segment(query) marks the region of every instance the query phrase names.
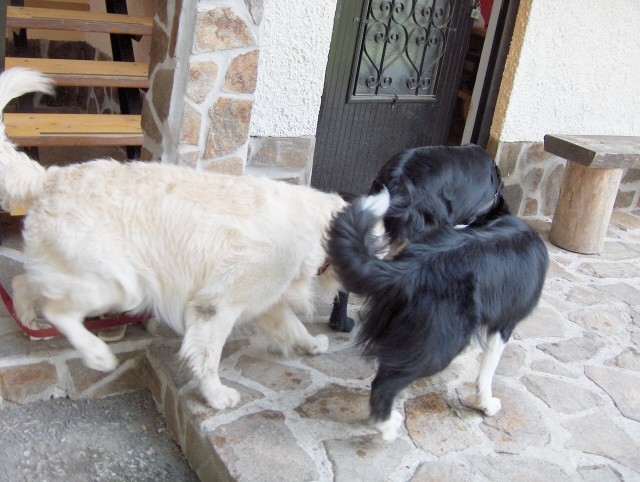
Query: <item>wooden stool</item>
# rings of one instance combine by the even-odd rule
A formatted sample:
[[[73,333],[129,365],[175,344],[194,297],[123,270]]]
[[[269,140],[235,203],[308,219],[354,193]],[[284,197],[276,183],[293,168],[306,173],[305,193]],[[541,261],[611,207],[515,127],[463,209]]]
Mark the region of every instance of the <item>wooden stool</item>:
[[[544,142],[545,151],[566,159],[567,161],[549,237],[550,241],[557,246],[577,253],[592,254],[602,252],[604,245],[604,240],[621,179],[625,168],[640,168],[640,137],[622,136],[609,136],[545,135]]]

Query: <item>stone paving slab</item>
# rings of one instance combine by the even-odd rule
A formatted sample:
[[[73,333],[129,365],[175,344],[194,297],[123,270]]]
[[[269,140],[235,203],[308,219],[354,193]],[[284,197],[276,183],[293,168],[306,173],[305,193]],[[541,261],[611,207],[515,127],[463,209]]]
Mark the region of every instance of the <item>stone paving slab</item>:
[[[503,400],[503,410],[492,419],[465,407],[465,399],[473,393],[480,352],[478,347],[468,349],[439,375],[410,385],[398,402],[406,417],[400,438],[385,444],[367,423],[369,390],[375,366],[359,357],[353,345],[353,335],[337,334],[325,328],[326,316],[317,316],[308,326],[313,333],[326,333],[331,341],[329,353],[314,357],[295,356],[287,359],[267,353],[265,339],[252,328],[236,333],[221,365],[225,379],[240,391],[243,397],[237,408],[218,412],[205,406],[194,384],[176,359],[179,344],[150,347],[149,362],[155,381],[154,398],[165,411],[166,416],[183,447],[194,447],[196,434],[202,451],[216,452],[216,463],[204,459],[194,468],[202,480],[317,480],[321,481],[542,480],[640,480],[640,426],[638,422],[640,347],[640,238],[628,215],[624,217],[631,229],[611,227],[604,254],[590,256],[570,253],[547,243],[553,261],[539,308],[517,328],[500,363],[494,382],[495,393]],[[550,224],[548,219],[536,219],[529,222],[547,239]]]
[[[174,437],[201,480],[308,481],[492,481],[497,480],[640,481],[640,211],[613,216],[603,254],[586,256],[566,251],[547,243],[552,262],[539,308],[514,331],[494,379],[494,393],[502,399],[502,411],[493,417],[485,417],[464,405],[474,389],[481,349],[473,347],[461,354],[445,371],[429,379],[417,381],[405,390],[396,405],[406,415],[399,439],[386,444],[367,422],[369,389],[376,365],[360,357],[353,345],[353,334],[336,334],[327,328],[328,305],[306,325],[313,334],[324,333],[330,338],[329,353],[314,357],[298,356],[287,358],[267,352],[267,339],[251,323],[235,330],[223,353],[221,372],[224,382],[239,390],[242,399],[235,409],[216,411],[206,406],[185,366],[177,358],[180,339],[152,323],[141,340],[130,340],[141,345],[145,380]],[[53,363],[58,373],[62,364],[69,373],[76,369],[65,350],[16,348],[11,332],[0,336],[0,372],[16,365]],[[92,396],[100,390],[90,388],[93,374],[86,374],[70,386],[81,396]],[[527,219],[548,240],[549,219]],[[359,306],[356,302],[350,309],[356,319]],[[42,366],[43,379],[50,373]]]
[[[41,341],[32,341],[19,330],[0,335],[0,400],[22,403],[58,397],[81,398],[94,398],[130,392],[145,386],[144,360],[146,355],[146,349],[153,339],[142,326],[129,326],[127,339],[110,344],[119,361],[117,369],[109,374],[88,369],[80,359],[78,354],[63,338]],[[9,319],[5,317],[7,324]]]

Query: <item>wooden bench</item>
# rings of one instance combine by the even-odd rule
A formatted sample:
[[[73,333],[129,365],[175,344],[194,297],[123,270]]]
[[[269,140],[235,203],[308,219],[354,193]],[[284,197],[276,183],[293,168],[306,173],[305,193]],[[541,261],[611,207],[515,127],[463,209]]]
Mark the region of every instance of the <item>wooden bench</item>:
[[[604,240],[624,169],[629,168],[640,168],[640,137],[625,136],[563,135],[546,135],[544,139],[544,150],[567,160],[567,161],[549,237],[551,242],[557,246],[577,253],[592,254],[602,252],[604,245]]]

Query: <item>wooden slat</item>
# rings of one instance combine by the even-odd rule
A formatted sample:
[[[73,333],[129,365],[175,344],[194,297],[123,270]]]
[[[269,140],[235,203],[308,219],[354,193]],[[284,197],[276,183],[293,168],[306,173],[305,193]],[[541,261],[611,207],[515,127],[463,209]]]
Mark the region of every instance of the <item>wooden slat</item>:
[[[27,214],[27,208],[21,205],[14,209],[8,212],[12,216],[23,216]]]
[[[89,114],[50,114],[4,113],[4,120],[7,136],[16,144],[22,146],[141,146],[143,141],[140,115],[111,115]]]
[[[126,15],[51,9],[7,6],[7,28],[32,28],[58,30],[66,30],[90,32],[117,33],[135,35],[150,35],[152,30],[152,17],[138,17]]]
[[[90,5],[83,3],[77,3],[72,1],[50,0],[32,0],[27,2],[29,7],[38,8],[61,9],[65,10],[86,11],[90,11]]]
[[[640,136],[592,135],[562,135],[546,134],[544,138],[544,147],[545,151],[571,161],[577,162],[587,167],[598,168],[640,168]]]
[[[119,87],[149,88],[148,76],[148,67],[147,63],[136,62],[92,61],[86,60],[52,59],[6,57],[5,62],[5,68],[26,67],[34,69],[50,75],[57,86]]]

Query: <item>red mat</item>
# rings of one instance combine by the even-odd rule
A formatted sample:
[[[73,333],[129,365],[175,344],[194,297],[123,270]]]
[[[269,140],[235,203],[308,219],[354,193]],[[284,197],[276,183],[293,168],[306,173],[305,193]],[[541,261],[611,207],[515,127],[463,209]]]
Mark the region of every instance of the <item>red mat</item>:
[[[115,315],[88,319],[83,323],[88,330],[94,331],[107,328],[129,324],[135,324],[147,320],[151,317],[148,314],[138,315],[118,314],[120,315]],[[11,297],[0,282],[0,296],[6,308],[19,327],[26,333],[32,337],[37,338],[43,338],[48,337],[61,336],[60,332],[53,327],[40,329],[33,329],[26,326],[20,321],[16,315]]]

